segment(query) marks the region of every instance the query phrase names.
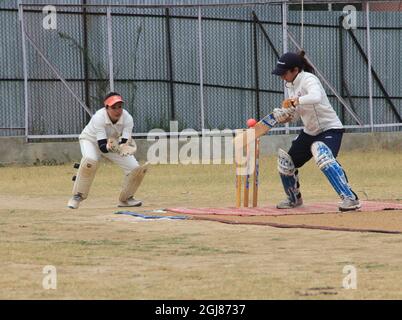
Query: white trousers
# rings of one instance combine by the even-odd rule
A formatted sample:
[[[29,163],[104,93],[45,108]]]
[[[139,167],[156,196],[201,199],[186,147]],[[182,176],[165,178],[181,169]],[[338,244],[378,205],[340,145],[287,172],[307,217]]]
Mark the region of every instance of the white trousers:
[[[102,156],[108,159],[122,168],[125,174],[126,175],[139,166],[139,165],[136,159],[133,155],[126,156],[124,157],[116,153],[102,153],[99,148],[97,143],[94,143],[88,140],[84,139],[80,139],[79,141],[82,155],[83,157],[92,159],[98,161]]]

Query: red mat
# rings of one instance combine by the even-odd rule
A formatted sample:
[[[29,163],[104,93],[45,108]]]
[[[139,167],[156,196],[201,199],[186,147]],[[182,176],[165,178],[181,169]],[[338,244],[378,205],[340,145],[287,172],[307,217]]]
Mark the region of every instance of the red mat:
[[[339,213],[338,204],[333,202],[323,202],[321,203],[308,203],[303,205],[303,206],[291,209],[277,209],[274,205],[254,208],[238,208],[232,207],[210,208],[185,208],[181,207],[177,208],[167,208],[166,210],[176,213],[198,215],[208,215],[212,214],[217,215],[253,216],[272,216],[295,215],[320,214],[329,213]],[[388,202],[368,201],[361,201],[362,205],[358,211],[370,212],[388,210],[402,210],[402,204]]]

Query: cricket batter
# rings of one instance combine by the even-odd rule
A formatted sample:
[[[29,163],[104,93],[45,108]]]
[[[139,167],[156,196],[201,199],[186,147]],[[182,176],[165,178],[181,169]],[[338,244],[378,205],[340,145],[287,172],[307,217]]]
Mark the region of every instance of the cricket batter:
[[[357,196],[350,187],[344,170],[336,159],[339,151],[344,130],[343,126],[336,113],[331,105],[320,81],[313,73],[314,69],[304,57],[304,51],[299,54],[288,52],[281,57],[272,73],[279,76],[285,81],[289,98],[284,100],[282,104],[283,108],[274,109],[274,117],[281,124],[301,118],[304,127],[292,143],[288,153],[279,148],[278,155],[278,169],[287,198],[277,205],[277,209],[287,209],[300,206],[303,204],[298,176],[298,169],[313,157],[317,165],[325,175],[341,199],[339,209],[343,211],[356,210],[361,206]]]
[[[72,209],[77,209],[82,201],[87,198],[92,183],[99,163],[100,157],[102,156],[112,161],[122,168],[125,174],[122,189],[120,193],[118,207],[127,207],[142,206],[142,201],[134,199],[134,194],[141,183],[147,170],[147,165],[140,166],[134,156],[137,148],[135,142],[131,138],[133,127],[133,118],[123,107],[124,102],[120,94],[111,91],[104,99],[104,107],[96,112],[82,132],[79,139],[82,157],[72,192],[72,197],[68,202],[68,207]]]

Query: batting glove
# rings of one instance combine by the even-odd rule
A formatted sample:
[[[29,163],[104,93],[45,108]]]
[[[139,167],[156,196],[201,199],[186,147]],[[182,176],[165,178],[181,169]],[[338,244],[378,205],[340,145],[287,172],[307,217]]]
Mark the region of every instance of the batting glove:
[[[296,108],[292,107],[288,108],[275,108],[273,111],[273,115],[275,119],[278,123],[284,123],[288,122],[292,120],[295,114],[296,110]]]
[[[119,144],[117,140],[118,139],[113,138],[109,138],[107,142],[107,143],[106,147],[109,152],[114,153],[119,152]]]
[[[119,153],[121,156],[125,156],[134,155],[137,149],[137,147],[133,140],[131,146],[129,143],[121,144],[119,147]]]
[[[282,103],[282,107],[285,108],[296,107],[296,106],[298,103],[298,99],[292,98],[287,98],[289,99],[285,99]]]

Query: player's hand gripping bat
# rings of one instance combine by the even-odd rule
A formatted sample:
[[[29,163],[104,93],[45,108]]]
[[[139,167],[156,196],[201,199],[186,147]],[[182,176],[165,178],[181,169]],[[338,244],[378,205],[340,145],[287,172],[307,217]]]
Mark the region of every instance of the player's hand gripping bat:
[[[277,115],[274,109],[274,111],[263,118],[258,122],[251,128],[244,130],[238,134],[236,136],[233,141],[235,148],[241,148],[245,146],[254,140],[260,137],[265,134],[275,126],[279,123],[276,117]],[[294,108],[289,106],[288,108]],[[254,130],[254,135],[252,134]]]

